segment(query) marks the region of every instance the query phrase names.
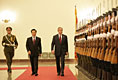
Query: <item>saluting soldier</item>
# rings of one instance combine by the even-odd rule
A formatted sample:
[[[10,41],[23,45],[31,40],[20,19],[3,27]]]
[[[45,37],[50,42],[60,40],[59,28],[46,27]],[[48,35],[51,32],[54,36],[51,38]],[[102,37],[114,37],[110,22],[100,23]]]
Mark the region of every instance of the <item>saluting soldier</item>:
[[[8,68],[8,72],[11,73],[12,72],[11,67],[12,63],[12,59],[14,56],[14,49],[16,49],[18,45],[18,43],[16,37],[16,36],[11,34],[12,30],[12,28],[11,27],[7,27],[6,29],[7,33],[7,35],[3,36],[2,44],[4,47],[4,53],[5,55]]]

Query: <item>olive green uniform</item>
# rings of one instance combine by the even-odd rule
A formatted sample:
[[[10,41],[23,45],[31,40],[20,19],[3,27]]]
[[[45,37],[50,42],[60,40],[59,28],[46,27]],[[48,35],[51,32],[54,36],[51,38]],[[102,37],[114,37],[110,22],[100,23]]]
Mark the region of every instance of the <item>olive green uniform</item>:
[[[8,68],[8,70],[11,70],[12,59],[14,55],[14,48],[17,48],[18,44],[17,40],[15,36],[11,34],[12,35],[7,35],[3,36],[2,44],[4,47],[4,53],[5,55]]]

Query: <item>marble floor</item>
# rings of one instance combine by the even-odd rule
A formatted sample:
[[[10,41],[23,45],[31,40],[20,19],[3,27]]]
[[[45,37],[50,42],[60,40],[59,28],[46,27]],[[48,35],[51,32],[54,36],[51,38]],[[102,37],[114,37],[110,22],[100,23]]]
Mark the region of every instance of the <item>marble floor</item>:
[[[0,80],[14,80],[26,70],[24,69],[17,70],[19,69],[15,70],[12,70],[12,74],[7,73],[7,70],[0,70]],[[79,80],[91,80],[86,76],[80,71],[76,68],[75,69],[76,63],[75,62],[71,63],[73,62],[69,63],[66,63],[66,67],[67,65],[72,72],[77,78]],[[30,65],[30,63],[28,62],[14,62],[12,66],[13,67],[29,67]],[[55,66],[55,62],[46,62],[48,63],[39,62],[39,66]],[[6,62],[2,62],[1,64],[0,62],[0,68],[6,68],[7,66],[6,67]]]

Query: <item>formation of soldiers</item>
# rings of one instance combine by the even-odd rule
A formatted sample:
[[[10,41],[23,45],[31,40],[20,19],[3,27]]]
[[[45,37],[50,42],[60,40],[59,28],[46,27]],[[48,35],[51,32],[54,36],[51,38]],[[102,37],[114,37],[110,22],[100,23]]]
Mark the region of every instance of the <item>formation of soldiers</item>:
[[[77,54],[78,58],[78,65],[85,69],[87,71],[92,75],[98,79],[101,80],[118,80],[118,7],[114,8],[113,7],[112,11],[109,11],[101,16],[97,17],[97,19],[93,20],[89,23],[87,24],[81,29],[77,32],[81,32],[75,36],[75,50]]]

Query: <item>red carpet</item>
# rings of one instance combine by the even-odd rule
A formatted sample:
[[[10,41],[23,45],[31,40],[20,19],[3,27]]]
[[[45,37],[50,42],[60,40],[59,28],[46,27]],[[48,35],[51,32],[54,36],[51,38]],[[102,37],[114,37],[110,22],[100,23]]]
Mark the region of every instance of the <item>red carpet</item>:
[[[77,80],[77,79],[73,74],[68,67],[65,67],[65,76],[64,77],[58,76],[57,75],[56,71],[56,67],[39,67],[38,74],[40,75],[36,76],[31,76],[31,69],[29,68],[15,80]]]

